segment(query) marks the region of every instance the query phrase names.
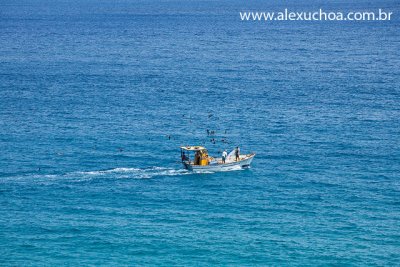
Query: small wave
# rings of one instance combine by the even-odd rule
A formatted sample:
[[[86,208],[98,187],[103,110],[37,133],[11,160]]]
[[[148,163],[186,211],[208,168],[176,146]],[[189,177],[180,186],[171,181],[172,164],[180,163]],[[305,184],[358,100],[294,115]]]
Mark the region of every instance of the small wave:
[[[113,174],[113,177],[120,178],[136,178],[143,179],[150,178],[158,176],[173,176],[189,174],[189,172],[185,170],[181,169],[176,169],[161,167],[153,166],[155,167],[141,168],[127,168],[121,167],[112,169],[95,171],[91,171],[77,172],[76,174],[84,176],[103,176],[109,174]]]
[[[115,168],[113,169],[106,170],[90,171],[80,171],[76,172],[76,174],[87,175],[103,175],[111,173],[126,173],[140,171],[140,169],[136,168]]]
[[[235,171],[239,171],[247,169],[245,168],[244,168],[238,165],[234,166],[221,170],[223,171],[221,172]],[[246,168],[251,168],[249,167],[248,167]]]

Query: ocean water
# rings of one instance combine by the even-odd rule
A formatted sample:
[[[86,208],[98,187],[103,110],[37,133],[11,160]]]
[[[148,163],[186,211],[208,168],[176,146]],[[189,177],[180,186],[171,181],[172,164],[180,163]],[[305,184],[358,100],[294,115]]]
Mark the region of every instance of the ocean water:
[[[103,265],[176,266],[209,265],[225,266],[338,265],[353,266],[398,265],[400,260],[400,9],[398,1],[283,1],[174,1],[170,0],[128,1],[2,0],[0,8],[0,266],[94,266]],[[241,22],[239,11],[317,10],[321,7],[333,11],[382,9],[395,12],[392,22]],[[214,155],[238,145],[244,153],[252,151],[257,154],[250,169],[219,173],[193,174],[186,172],[179,163],[179,145],[204,144]],[[216,131],[215,137],[206,136],[207,129]]]

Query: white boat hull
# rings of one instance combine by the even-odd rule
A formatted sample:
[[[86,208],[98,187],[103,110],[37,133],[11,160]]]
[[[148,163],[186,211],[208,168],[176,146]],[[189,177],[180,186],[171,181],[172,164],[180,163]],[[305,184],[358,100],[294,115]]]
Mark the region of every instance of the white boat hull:
[[[190,164],[188,161],[182,163],[187,170],[200,173],[203,172],[214,172],[229,171],[243,169],[249,168],[252,161],[255,155],[256,154],[248,154],[250,155],[245,155],[241,156],[239,161],[235,161],[223,163],[218,160],[219,164],[212,164],[204,166]]]

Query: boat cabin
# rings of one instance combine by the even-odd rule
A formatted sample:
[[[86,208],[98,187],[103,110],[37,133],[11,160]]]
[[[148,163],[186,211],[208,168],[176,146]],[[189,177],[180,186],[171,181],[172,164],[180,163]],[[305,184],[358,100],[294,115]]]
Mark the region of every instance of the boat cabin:
[[[212,159],[213,158],[208,155],[208,152],[206,148],[201,146],[182,146],[181,149],[181,155],[182,163],[185,163],[191,165],[205,166],[209,165],[209,164]]]

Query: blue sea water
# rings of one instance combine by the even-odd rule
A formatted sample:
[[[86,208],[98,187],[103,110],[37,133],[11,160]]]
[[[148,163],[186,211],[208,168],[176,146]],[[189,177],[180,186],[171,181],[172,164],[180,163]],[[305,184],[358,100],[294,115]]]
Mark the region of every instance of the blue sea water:
[[[400,8],[398,1],[267,1],[175,1],[169,0],[127,1],[2,0],[0,8],[0,266],[55,266],[142,265],[167,266],[215,265],[221,266],[288,265],[345,265],[350,266],[399,265],[400,257]],[[207,146],[212,154],[240,145],[243,152],[255,151],[257,155],[250,170],[203,174],[189,174],[179,164],[179,145],[202,144]],[[322,7],[327,10],[386,10],[394,13],[393,21],[382,22],[241,22],[239,11],[280,11],[287,8],[297,11],[314,11]],[[206,129],[215,130],[217,142],[213,145],[206,133]],[[230,143],[220,142],[225,137]]]

